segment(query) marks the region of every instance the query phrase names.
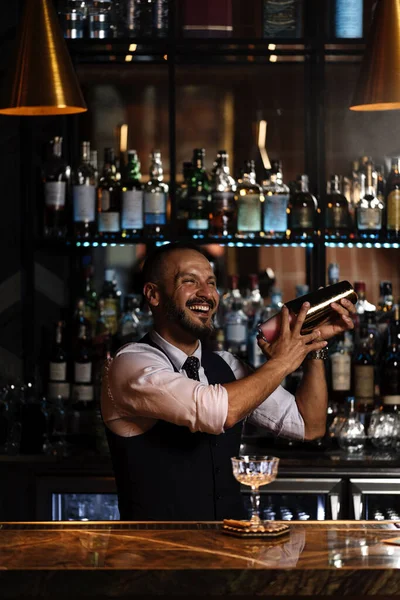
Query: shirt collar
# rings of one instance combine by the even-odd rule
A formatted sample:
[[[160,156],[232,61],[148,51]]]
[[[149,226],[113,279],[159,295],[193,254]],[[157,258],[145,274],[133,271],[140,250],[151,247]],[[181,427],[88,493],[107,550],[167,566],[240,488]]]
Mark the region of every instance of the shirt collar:
[[[165,353],[177,369],[181,372],[183,365],[188,357],[188,355],[178,348],[161,337],[156,331],[152,330],[149,335],[152,341],[158,345]],[[201,365],[202,351],[201,340],[198,341],[198,346],[191,356],[194,356],[198,358]]]

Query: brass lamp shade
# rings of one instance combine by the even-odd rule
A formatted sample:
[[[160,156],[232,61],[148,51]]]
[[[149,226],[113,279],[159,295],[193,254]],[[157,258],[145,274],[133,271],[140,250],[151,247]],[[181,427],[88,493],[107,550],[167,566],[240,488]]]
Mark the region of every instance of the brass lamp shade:
[[[20,31],[20,36],[15,59],[11,64],[8,73],[8,77],[0,94],[0,113],[8,115],[28,116],[71,114],[83,112],[87,110],[64,38],[52,0],[26,0],[26,5]]]
[[[400,0],[378,0],[369,38],[352,104],[349,109],[357,111],[389,110],[400,109]]]

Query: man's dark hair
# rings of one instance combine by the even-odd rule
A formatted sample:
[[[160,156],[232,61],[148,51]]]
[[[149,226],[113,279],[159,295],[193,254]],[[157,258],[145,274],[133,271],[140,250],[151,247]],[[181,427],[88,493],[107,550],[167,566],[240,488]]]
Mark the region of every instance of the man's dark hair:
[[[204,252],[197,246],[195,244],[178,242],[173,242],[156,248],[145,260],[142,269],[142,278],[143,284],[150,282],[156,283],[161,280],[163,272],[163,264],[166,257],[171,253],[177,250],[194,250],[205,256]]]

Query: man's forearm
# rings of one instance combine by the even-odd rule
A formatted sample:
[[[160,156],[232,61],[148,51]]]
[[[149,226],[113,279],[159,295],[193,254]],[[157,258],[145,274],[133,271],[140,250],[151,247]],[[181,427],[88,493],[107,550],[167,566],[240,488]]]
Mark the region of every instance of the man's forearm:
[[[311,440],[323,436],[326,429],[326,421],[328,397],[325,370],[324,361],[318,359],[304,360],[303,367],[304,371],[303,378],[296,392],[296,402],[305,424],[305,439]]]
[[[228,412],[225,427],[229,428],[252,412],[276,389],[287,374],[284,364],[280,361],[272,359],[260,367],[253,373],[244,378],[231,383],[223,384],[228,392]]]

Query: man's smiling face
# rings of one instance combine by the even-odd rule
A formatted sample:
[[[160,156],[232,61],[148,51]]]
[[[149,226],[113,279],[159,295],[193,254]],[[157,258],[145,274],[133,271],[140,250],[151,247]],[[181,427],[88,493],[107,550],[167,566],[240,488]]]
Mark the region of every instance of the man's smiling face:
[[[214,329],[212,320],[218,308],[219,300],[216,283],[216,279],[209,261],[201,254],[194,250],[186,249],[172,252],[165,261],[165,269],[159,285],[161,303],[159,304],[165,311],[165,320],[169,320],[187,332],[201,339],[207,336]]]

